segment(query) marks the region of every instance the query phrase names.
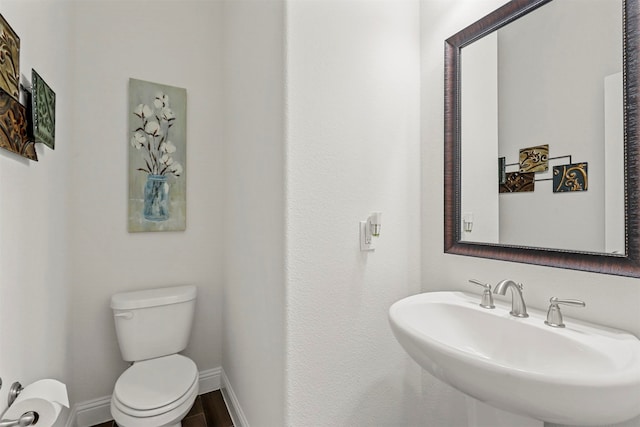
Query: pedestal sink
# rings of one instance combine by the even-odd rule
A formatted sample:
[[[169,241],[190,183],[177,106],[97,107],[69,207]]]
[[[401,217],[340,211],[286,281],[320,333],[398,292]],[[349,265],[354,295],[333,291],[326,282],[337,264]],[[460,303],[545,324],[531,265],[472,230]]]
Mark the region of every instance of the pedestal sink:
[[[495,309],[480,308],[478,295],[461,292],[434,292],[411,296],[394,303],[389,310],[389,320],[395,337],[408,354],[425,369],[438,378],[466,394],[497,408],[552,423],[587,426],[618,423],[640,415],[640,340],[629,333],[565,317],[566,328],[553,328],[544,324],[546,313],[530,308],[528,318],[515,318],[509,314],[510,306],[497,301]]]

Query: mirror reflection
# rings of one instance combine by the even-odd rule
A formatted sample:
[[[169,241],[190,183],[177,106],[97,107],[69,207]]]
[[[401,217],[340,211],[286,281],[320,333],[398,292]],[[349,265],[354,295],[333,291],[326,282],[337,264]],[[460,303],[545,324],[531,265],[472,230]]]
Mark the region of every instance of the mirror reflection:
[[[461,187],[461,241],[616,254],[625,253],[625,204],[623,86],[623,0],[555,0],[460,49]]]

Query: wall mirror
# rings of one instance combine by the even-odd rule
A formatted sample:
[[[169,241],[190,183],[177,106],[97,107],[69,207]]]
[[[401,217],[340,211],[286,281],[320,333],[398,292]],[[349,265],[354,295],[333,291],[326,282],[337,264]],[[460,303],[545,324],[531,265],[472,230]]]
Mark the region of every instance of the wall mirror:
[[[445,55],[445,252],[450,253],[634,277],[640,277],[640,239],[638,204],[640,200],[640,150],[638,142],[638,81],[639,25],[638,0],[513,0],[446,40]]]

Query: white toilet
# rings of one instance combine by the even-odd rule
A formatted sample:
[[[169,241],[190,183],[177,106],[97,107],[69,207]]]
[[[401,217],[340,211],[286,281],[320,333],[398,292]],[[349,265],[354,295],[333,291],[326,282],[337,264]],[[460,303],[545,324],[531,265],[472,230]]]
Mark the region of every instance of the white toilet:
[[[111,414],[119,427],[181,427],[181,421],[191,408],[198,394],[198,369],[192,360],[178,353],[186,348],[193,320],[196,295],[196,286],[180,286],[121,293],[111,296],[111,306],[113,310],[117,336],[123,359],[134,363],[117,379],[111,401]]]

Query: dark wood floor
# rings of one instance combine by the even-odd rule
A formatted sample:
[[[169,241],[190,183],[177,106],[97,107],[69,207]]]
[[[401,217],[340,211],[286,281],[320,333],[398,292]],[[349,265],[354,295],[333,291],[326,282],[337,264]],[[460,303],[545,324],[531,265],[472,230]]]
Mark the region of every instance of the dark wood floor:
[[[182,421],[182,427],[233,427],[233,424],[225,404],[220,389],[212,392],[198,396],[192,408]],[[112,421],[110,421],[93,427],[116,427],[116,424]]]

